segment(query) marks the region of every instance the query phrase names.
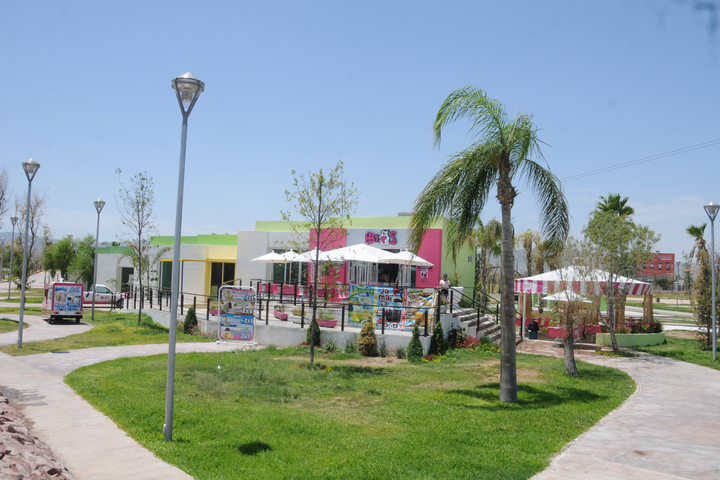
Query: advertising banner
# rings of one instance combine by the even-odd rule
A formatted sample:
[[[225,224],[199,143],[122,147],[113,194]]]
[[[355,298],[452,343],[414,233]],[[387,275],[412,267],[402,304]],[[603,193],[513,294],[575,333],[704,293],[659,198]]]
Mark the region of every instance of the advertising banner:
[[[52,310],[55,311],[78,311],[82,310],[81,306],[82,302],[82,285],[54,285],[54,290]]]
[[[418,322],[420,327],[424,326],[425,313],[427,312],[428,318],[432,318],[435,301],[435,290],[431,288],[426,289],[395,287],[356,285],[350,285],[348,326],[360,327],[366,321],[371,320],[379,331],[385,322],[385,330],[411,331]]]
[[[255,329],[255,312],[256,292],[255,288],[230,286],[222,286],[219,291],[218,296],[220,315],[218,337],[220,341],[244,343],[254,343]]]

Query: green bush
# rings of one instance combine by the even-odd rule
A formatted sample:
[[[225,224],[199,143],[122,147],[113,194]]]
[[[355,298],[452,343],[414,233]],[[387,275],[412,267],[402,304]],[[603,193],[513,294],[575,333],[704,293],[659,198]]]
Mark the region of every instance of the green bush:
[[[358,349],[361,355],[371,357],[378,356],[377,345],[374,326],[372,320],[366,320],[361,330],[358,342]]]
[[[309,344],[313,343],[314,345],[318,347],[321,345],[320,340],[320,329],[318,324],[317,319],[313,319],[307,329],[306,336],[306,342]],[[311,331],[313,334],[314,342],[311,342]]]
[[[402,347],[403,346],[399,346],[396,348],[395,355],[396,353],[396,358],[401,359],[405,359],[407,356],[407,352],[406,348]]]
[[[422,359],[423,355],[423,350],[422,345],[420,341],[420,331],[417,323],[416,323],[413,330],[412,338],[408,346],[407,353],[407,358],[412,361]]]
[[[444,334],[440,321],[435,326],[433,334],[431,338],[430,350],[429,354],[437,354],[444,355],[447,350],[447,344],[444,338]]]
[[[185,320],[183,324],[183,333],[188,334],[192,334],[192,329],[197,327],[198,323],[194,308],[190,307],[187,312]]]
[[[386,340],[383,338],[380,343],[378,347],[379,355],[383,358],[387,357],[388,353],[388,348]]]
[[[472,308],[473,304],[472,305],[472,300],[463,296],[460,300],[458,306],[461,308]]]
[[[449,333],[447,343],[447,348],[450,349],[458,348],[459,345],[463,345],[467,337],[463,327],[456,328],[452,327]]]

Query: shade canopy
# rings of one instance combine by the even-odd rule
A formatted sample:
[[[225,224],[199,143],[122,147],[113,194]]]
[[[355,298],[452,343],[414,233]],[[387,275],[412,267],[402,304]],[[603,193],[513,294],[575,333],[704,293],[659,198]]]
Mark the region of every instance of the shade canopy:
[[[249,260],[253,262],[272,263],[283,263],[286,261],[279,253],[271,252],[256,258]]]
[[[433,267],[433,264],[416,255],[409,251],[405,250],[400,252],[387,254],[386,256],[381,259],[381,263],[399,264],[408,266]]]
[[[390,253],[382,249],[364,244],[356,244],[325,252],[327,255],[330,261],[337,262],[353,261],[357,262],[380,263],[383,258],[387,257]]]
[[[572,302],[592,303],[592,301],[575,292],[571,290],[564,290],[544,297],[543,296],[543,300],[549,301]]]
[[[524,293],[550,294],[564,290],[570,289],[580,294],[600,295],[606,293],[609,274],[601,270],[583,268],[575,266],[570,266],[565,268],[525,278],[515,279],[515,293]],[[651,284],[615,274],[614,279],[614,288],[626,290],[628,295],[637,296],[652,294],[653,288]]]

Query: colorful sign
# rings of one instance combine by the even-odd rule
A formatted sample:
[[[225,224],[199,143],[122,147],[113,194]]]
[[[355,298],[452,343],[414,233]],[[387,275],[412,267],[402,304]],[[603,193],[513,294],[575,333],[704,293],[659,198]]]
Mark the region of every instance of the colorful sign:
[[[396,237],[396,230],[390,230],[386,229],[379,232],[380,233],[375,233],[368,230],[365,234],[365,244],[370,245],[374,243],[378,243],[382,246],[389,246],[398,244]]]
[[[82,310],[82,285],[54,285],[53,301],[52,310],[56,312],[68,311],[72,311],[74,312]]]
[[[377,329],[382,329],[384,323],[385,329],[400,331],[412,330],[417,322],[423,327],[426,313],[428,317],[432,317],[435,298],[435,289],[420,289],[395,287],[352,285],[350,287],[348,325],[358,327],[367,321],[372,321]]]
[[[250,343],[254,341],[255,325],[255,310],[256,292],[255,288],[228,286],[222,286],[219,291],[218,296],[220,315],[218,338],[222,341]]]

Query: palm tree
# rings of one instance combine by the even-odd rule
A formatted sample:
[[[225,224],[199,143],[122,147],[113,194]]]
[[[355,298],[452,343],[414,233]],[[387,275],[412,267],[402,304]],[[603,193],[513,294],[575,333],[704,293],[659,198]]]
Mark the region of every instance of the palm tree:
[[[706,242],[704,238],[704,233],[707,223],[703,223],[702,225],[691,225],[686,228],[686,232],[695,239],[694,245],[689,255],[691,259],[694,255],[696,258],[696,262],[701,263],[702,259],[707,257],[707,253]]]
[[[475,230],[474,239],[475,237],[475,246],[480,249],[480,259],[476,263],[476,269],[479,270],[479,277],[481,288],[481,295],[480,302],[484,308],[487,306],[488,276],[490,269],[488,265],[488,255],[501,256],[502,224],[494,218],[486,224]]]
[[[472,132],[479,137],[468,149],[454,155],[440,170],[424,189],[416,200],[411,223],[410,243],[417,252],[425,232],[438,217],[448,217],[455,227],[447,235],[466,235],[472,231],[493,187],[497,186],[497,197],[502,211],[501,280],[502,289],[501,304],[501,365],[500,398],[502,402],[517,402],[515,310],[513,294],[514,269],[513,262],[511,209],[517,193],[512,180],[525,180],[536,193],[540,212],[539,219],[544,233],[548,239],[565,240],[569,227],[568,206],[557,176],[529,157],[536,155],[541,158],[537,130],[530,115],[519,113],[513,120],[509,119],[502,104],[487,97],[484,91],[475,87],[466,87],[451,93],[439,110],[433,127],[436,147],[440,143],[442,130],[448,124],[464,117],[470,119]]]
[[[610,194],[606,197],[601,196],[599,201],[596,205],[596,210],[603,213],[612,212],[616,213],[619,216],[628,216],[634,214],[634,209],[626,204],[628,203],[629,197],[621,198],[621,194]]]
[[[535,245],[539,246],[541,242],[540,234],[536,231],[531,229],[528,229],[520,234],[518,238],[520,242],[523,246],[525,250],[525,256],[527,267],[527,277],[532,276],[533,268],[532,269],[533,259],[533,246]]]

